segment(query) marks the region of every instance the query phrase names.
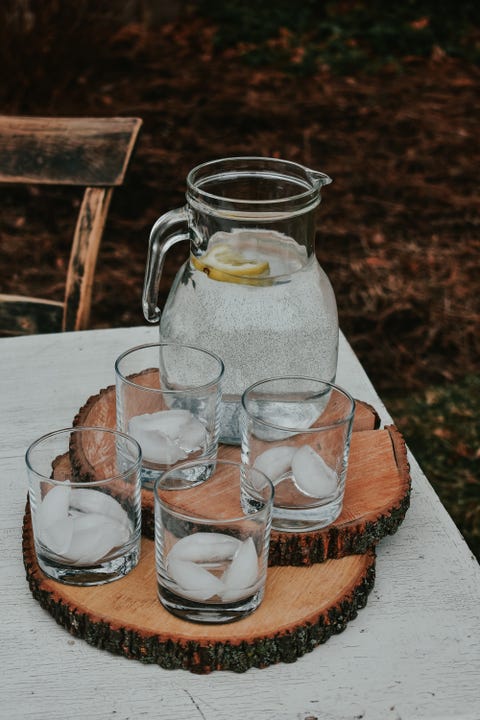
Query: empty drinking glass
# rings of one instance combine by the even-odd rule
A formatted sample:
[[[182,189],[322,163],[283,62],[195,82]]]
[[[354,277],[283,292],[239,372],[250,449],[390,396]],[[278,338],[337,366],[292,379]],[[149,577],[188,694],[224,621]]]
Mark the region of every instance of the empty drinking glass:
[[[36,554],[39,566],[49,577],[65,583],[79,585],[97,585],[121,578],[137,565],[140,552],[141,530],[141,486],[140,482],[141,452],[138,442],[124,434],[107,429],[91,427],[78,427],[59,430],[43,436],[31,444],[26,453],[26,463],[29,482],[29,495]]]
[[[267,477],[259,471],[234,462],[205,460],[194,463],[186,463],[173,468],[156,481],[154,489],[155,515],[155,547],[158,595],[163,606],[172,613],[187,620],[209,623],[222,623],[237,620],[253,612],[259,605],[263,597],[267,570],[273,493],[273,486]],[[191,470],[195,466],[196,476],[209,478],[204,481],[191,482]]]
[[[342,508],[355,403],[352,397],[343,389],[327,381],[301,376],[268,378],[250,386],[242,396],[242,461],[264,472],[272,481],[275,487],[275,498],[272,527],[276,530],[297,532],[320,529],[332,523],[339,515]]]
[[[208,351],[197,347],[174,343],[143,344],[121,353],[115,364],[117,428],[137,439],[142,449],[142,483],[145,488],[152,489],[154,481],[167,469],[181,462],[202,457],[213,458],[217,454],[220,419],[221,385],[224,369],[223,360]]]

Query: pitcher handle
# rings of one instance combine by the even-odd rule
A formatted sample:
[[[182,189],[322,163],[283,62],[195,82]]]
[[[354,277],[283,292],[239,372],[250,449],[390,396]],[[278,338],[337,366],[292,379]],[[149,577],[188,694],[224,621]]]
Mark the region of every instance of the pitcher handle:
[[[158,305],[158,299],[161,279],[166,253],[176,243],[189,240],[187,211],[185,207],[169,211],[160,217],[155,223],[150,234],[142,301],[143,311],[145,318],[150,324],[160,321],[161,311]]]

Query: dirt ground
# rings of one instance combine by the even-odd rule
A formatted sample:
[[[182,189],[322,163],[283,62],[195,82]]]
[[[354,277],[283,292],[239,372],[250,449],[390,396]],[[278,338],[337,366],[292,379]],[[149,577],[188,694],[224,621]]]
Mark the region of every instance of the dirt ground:
[[[327,172],[335,182],[325,190],[318,218],[318,255],[335,288],[342,327],[382,391],[411,390],[473,371],[479,356],[478,229],[478,104],[479,70],[440,56],[425,62],[412,58],[402,73],[387,69],[376,76],[336,77],[325,68],[314,77],[297,77],[266,69],[252,70],[238,57],[213,53],[211,27],[199,21],[187,30],[170,25],[150,36],[139,26],[129,26],[112,41],[111,62],[95,75],[66,78],[56,85],[41,75],[39,84],[5,100],[2,111],[34,114],[131,115],[143,117],[144,125],[126,185],[115,194],[98,263],[92,319],[93,327],[130,325],[142,322],[140,301],[149,229],[160,213],[183,204],[186,174],[196,163],[228,155],[256,154],[288,158]],[[0,256],[2,291],[43,292],[61,298],[65,253],[78,196],[33,190],[4,198],[1,223]],[[182,250],[171,255],[163,282],[165,294],[182,258]]]
[[[98,264],[94,293],[92,328],[142,324],[141,298],[149,229],[160,214],[184,203],[185,179],[190,168],[203,161],[230,155],[266,155],[294,160],[329,174],[335,182],[325,189],[318,219],[317,255],[330,278],[336,294],[341,326],[384,398],[401,398],[435,385],[447,385],[479,372],[479,248],[478,169],[480,162],[478,111],[480,68],[451,59],[438,50],[427,60],[406,58],[402,70],[388,67],[374,75],[337,76],[323,67],[312,77],[301,77],[266,68],[252,69],[243,62],[239,52],[215,52],[212,27],[200,19],[185,25],[167,25],[153,33],[138,25],[129,25],[114,36],[100,63],[68,68],[60,62],[48,73],[39,66],[31,76],[10,76],[0,92],[1,112],[44,115],[126,115],[143,117],[144,124],[126,183],[114,196]],[[1,290],[62,298],[67,251],[79,198],[76,193],[31,190],[1,190],[0,246]],[[187,249],[170,253],[162,288],[163,300]],[[467,450],[472,463],[479,460],[475,450]]]

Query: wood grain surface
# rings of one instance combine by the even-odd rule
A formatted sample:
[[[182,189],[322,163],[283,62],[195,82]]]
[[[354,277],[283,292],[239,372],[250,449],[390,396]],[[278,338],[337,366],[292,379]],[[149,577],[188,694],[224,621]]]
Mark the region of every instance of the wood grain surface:
[[[333,524],[322,530],[302,533],[293,533],[272,531],[269,558],[270,565],[307,565],[366,551],[384,537],[396,532],[409,508],[411,483],[404,440],[394,425],[378,430],[378,417],[369,404],[357,401],[342,513]],[[109,386],[87,400],[73,420],[74,425],[96,425],[114,428],[116,424],[115,387]],[[154,512],[153,493],[148,490],[142,490],[142,532],[146,537],[153,538],[154,530]],[[240,461],[240,449],[235,446],[219,445],[218,458]]]
[[[93,587],[77,587],[59,583],[46,577],[38,566],[34,549],[30,511],[27,503],[23,528],[23,555],[27,577],[32,594],[57,622],[73,634],[102,649],[147,663],[153,663],[169,669],[180,668],[200,673],[222,670],[242,672],[252,667],[263,667],[280,662],[292,662],[336,634],[344,630],[347,624],[367,602],[367,597],[374,584],[375,570],[375,552],[328,561],[310,568],[290,567],[269,568],[264,599],[259,608],[249,616],[237,622],[217,625],[201,625],[181,620],[166,611],[157,598],[153,541],[143,538],[140,563],[126,577],[106,585]]]

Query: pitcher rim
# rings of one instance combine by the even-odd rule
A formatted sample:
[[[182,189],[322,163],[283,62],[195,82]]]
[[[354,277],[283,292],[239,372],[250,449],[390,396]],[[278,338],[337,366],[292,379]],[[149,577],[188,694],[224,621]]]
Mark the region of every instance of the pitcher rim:
[[[323,185],[331,184],[332,180],[329,176],[322,172],[314,170],[294,161],[265,156],[234,156],[215,159],[201,163],[191,169],[187,176],[187,195],[208,203],[214,202],[229,203],[239,206],[245,206],[272,207],[289,203],[298,203],[306,200],[310,205],[314,200],[318,204],[320,200],[320,191]],[[298,170],[303,174],[304,190],[300,192],[283,197],[264,199],[253,199],[225,196],[220,195],[204,190],[198,180],[198,176],[202,171],[209,168],[220,167],[229,163],[243,163],[256,163],[265,165],[256,169],[243,168],[243,173],[259,177],[283,166],[286,171],[296,169],[298,174],[289,173],[291,178],[299,181]],[[242,168],[238,167],[238,173],[242,174]],[[223,174],[232,174],[232,169]],[[205,177],[210,178],[214,177],[213,173]],[[271,165],[271,171],[265,166]],[[280,173],[276,172],[277,177],[280,177]]]

